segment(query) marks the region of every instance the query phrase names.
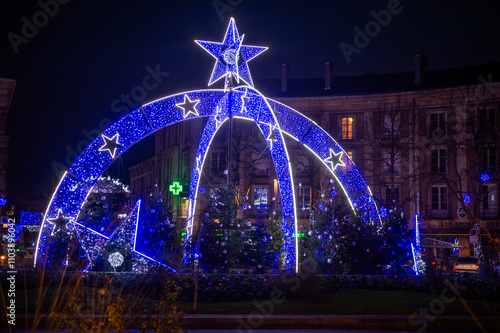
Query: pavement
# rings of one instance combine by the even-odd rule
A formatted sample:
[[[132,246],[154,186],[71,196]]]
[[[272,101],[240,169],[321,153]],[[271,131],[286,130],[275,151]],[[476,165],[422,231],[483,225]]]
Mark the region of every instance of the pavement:
[[[379,315],[268,315],[256,312],[252,314],[230,315],[185,314],[186,332],[207,332],[211,330],[223,331],[248,332],[283,331],[288,330],[292,332],[313,331],[319,332],[324,330],[336,332],[341,332],[362,330],[367,331],[396,331],[405,332],[416,331],[421,332],[428,331],[451,332],[500,332],[500,318],[490,317],[434,316],[401,316]],[[23,329],[29,327],[34,315],[17,315],[15,329]],[[0,328],[5,327],[4,320],[0,320]],[[101,316],[92,316],[97,320],[102,320]],[[39,326],[43,328],[43,319]]]
[[[250,332],[254,330],[271,329],[300,329],[363,330],[420,331],[451,331],[455,332],[462,331],[500,332],[500,318],[484,317],[478,317],[442,316],[437,317],[430,315],[426,317],[373,315],[268,315],[256,313],[245,315],[184,315],[187,329],[235,329],[241,332]]]

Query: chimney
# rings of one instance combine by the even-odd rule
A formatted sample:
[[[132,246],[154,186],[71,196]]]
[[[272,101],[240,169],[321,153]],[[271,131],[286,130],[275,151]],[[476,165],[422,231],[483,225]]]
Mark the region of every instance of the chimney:
[[[289,63],[287,62],[281,62],[281,92],[286,92],[288,89],[288,76],[290,69]]]
[[[331,88],[331,83],[333,68],[333,64],[332,60],[324,60],[324,75],[325,85],[324,89],[326,90],[330,90]]]
[[[421,85],[425,77],[427,70],[427,64],[429,60],[425,55],[423,52],[417,52],[415,53],[414,54],[414,70],[415,74],[414,83],[416,85]]]

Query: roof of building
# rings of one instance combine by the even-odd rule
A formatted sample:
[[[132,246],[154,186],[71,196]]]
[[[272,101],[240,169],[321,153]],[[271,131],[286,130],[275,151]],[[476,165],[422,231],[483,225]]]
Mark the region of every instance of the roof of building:
[[[255,87],[265,95],[276,97],[332,96],[339,95],[354,95],[381,92],[408,91],[449,87],[484,83],[484,81],[489,82],[498,82],[500,75],[500,63],[489,64],[458,68],[454,68],[425,71],[421,85],[415,84],[415,72],[407,72],[384,74],[376,74],[368,73],[364,75],[354,76],[331,76],[331,89],[325,89],[325,81],[324,77],[318,78],[307,78],[301,79],[289,78],[287,84],[287,91],[281,91],[281,79],[255,79]],[[483,77],[483,81],[479,78]]]

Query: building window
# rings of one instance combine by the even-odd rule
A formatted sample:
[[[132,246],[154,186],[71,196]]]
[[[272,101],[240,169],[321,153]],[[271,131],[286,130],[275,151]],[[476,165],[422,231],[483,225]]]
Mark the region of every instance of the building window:
[[[492,108],[490,109],[483,109],[479,110],[479,128],[480,132],[484,132],[486,131],[488,132],[493,130],[494,131],[496,127],[496,110]]]
[[[224,152],[213,152],[212,155],[212,173],[217,174],[224,171],[227,167],[226,156]]]
[[[253,204],[254,208],[261,209],[265,209],[267,208],[268,200],[268,189],[266,188],[259,188],[255,187],[253,190],[253,197],[254,199]]]
[[[433,186],[432,189],[432,193],[431,197],[432,201],[432,209],[435,210],[446,210],[447,208],[447,188],[444,184],[440,186]]]
[[[434,173],[446,174],[447,149],[443,148],[434,148],[432,149],[431,150],[431,172]]]
[[[352,168],[352,164],[349,162],[350,163],[346,163],[346,165],[342,167],[343,172],[347,172]],[[348,156],[352,162],[353,164],[354,162],[353,157],[353,153],[352,151],[348,151],[346,152]]]
[[[400,167],[401,163],[399,154],[395,152],[393,156],[392,157],[390,152],[386,150],[382,150],[382,160],[383,172],[384,176],[399,176],[400,174]]]
[[[388,188],[390,187],[386,188],[386,206],[388,206],[395,207],[398,202],[399,204],[399,188]]]
[[[489,190],[487,185],[483,185],[482,187],[483,193],[482,203],[482,207],[484,210],[489,209]]]
[[[310,186],[299,185],[298,190],[298,194],[297,201],[299,209],[304,211],[310,209],[311,201],[311,190]]]
[[[481,216],[487,218],[497,218],[499,215],[498,205],[496,201],[498,200],[497,195],[497,188],[493,185],[482,185],[481,208]]]
[[[391,112],[390,114],[386,114],[384,117],[383,140],[392,140],[397,139],[399,138],[400,130],[400,114],[398,113],[393,113]]]
[[[446,134],[445,112],[438,112],[436,113],[431,113],[430,130],[430,134],[431,138],[437,138],[441,137]]]
[[[342,117],[341,120],[341,138],[344,140],[350,140],[354,138],[353,135],[353,128],[354,118],[352,117]]]
[[[483,147],[482,154],[482,167],[484,171],[493,172],[497,171],[496,170],[496,146],[492,146],[484,148]]]

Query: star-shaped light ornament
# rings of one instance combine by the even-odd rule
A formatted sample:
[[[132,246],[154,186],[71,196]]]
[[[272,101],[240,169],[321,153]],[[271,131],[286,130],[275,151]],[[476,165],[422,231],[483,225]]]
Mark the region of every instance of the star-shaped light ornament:
[[[272,150],[274,146],[274,142],[278,141],[275,135],[275,131],[276,127],[272,127],[272,125],[269,125],[269,128],[270,132],[266,140],[268,140],[270,148],[270,150]]]
[[[200,155],[199,154],[196,158],[196,170],[199,172],[197,173],[201,172],[202,166],[202,156]]]
[[[104,142],[103,146],[99,148],[99,151],[108,151],[113,159],[115,158],[118,149],[124,148],[123,147],[119,142],[119,134],[117,133],[111,138],[103,134],[102,137]]]
[[[103,256],[102,260],[104,263],[107,259],[105,255],[107,253],[124,250],[131,254],[132,266],[132,271],[146,271],[152,264],[142,253],[136,252],[135,245],[137,234],[137,229],[139,221],[140,205],[140,199],[131,212],[118,228],[108,237],[97,232],[78,223],[75,223],[75,228],[78,237],[83,247],[90,262],[86,270],[90,270],[98,259]]]
[[[185,118],[189,116],[189,114],[192,114],[196,116],[199,116],[198,110],[196,109],[196,105],[201,101],[199,100],[195,100],[191,101],[188,95],[184,95],[184,102],[176,104],[176,106],[182,109],[183,109],[183,118]]]
[[[267,49],[267,47],[242,45],[244,35],[239,35],[234,19],[231,18],[223,41],[222,43],[196,40],[195,41],[215,58],[216,62],[210,79],[208,84],[209,86],[225,76],[225,87],[227,90],[231,77],[234,77],[238,84],[240,79],[253,88],[253,83],[247,63],[249,61]]]
[[[345,164],[342,160],[343,152],[341,151],[338,153],[334,153],[334,152],[331,148],[330,150],[330,156],[323,161],[326,163],[330,163],[331,165],[331,170],[334,171],[335,171],[336,167],[339,166],[345,166]]]
[[[246,89],[245,92],[245,94],[241,96],[242,104],[242,106],[241,113],[245,113],[245,111],[250,100],[250,97],[248,97],[248,89]]]
[[[66,228],[67,230],[67,224],[70,222],[71,218],[69,217],[65,217],[63,213],[62,209],[58,209],[57,217],[53,218],[47,218],[47,221],[54,225],[53,232],[52,230],[52,235],[53,235],[59,231],[65,231]]]
[[[216,122],[216,128],[217,128],[221,125],[222,121],[222,117],[221,114],[222,108],[218,106],[216,106],[216,113],[214,117],[214,118]]]

